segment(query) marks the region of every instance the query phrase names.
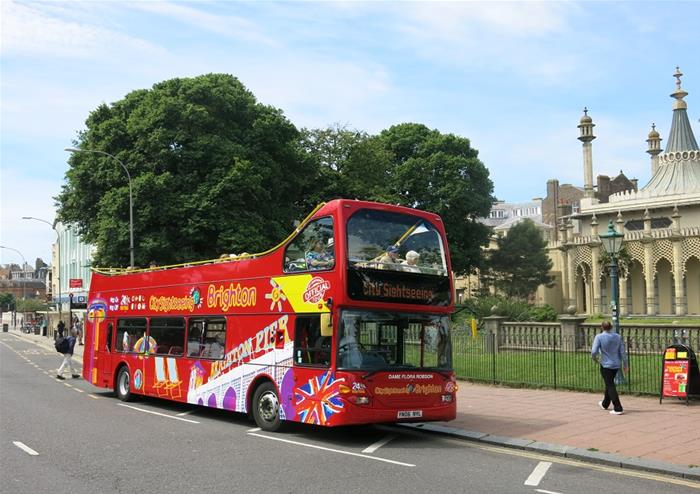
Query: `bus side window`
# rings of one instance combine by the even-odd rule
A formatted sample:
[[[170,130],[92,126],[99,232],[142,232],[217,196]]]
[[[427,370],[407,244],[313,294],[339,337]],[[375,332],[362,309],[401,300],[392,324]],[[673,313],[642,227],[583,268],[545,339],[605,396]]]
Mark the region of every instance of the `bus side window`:
[[[192,357],[197,357],[201,356],[201,352],[203,349],[201,345],[202,337],[203,336],[204,320],[194,320],[190,319],[187,336],[187,356]]]
[[[300,365],[322,366],[327,368],[330,364],[331,346],[331,337],[322,337],[320,333],[320,316],[319,314],[304,316],[297,316],[295,324],[294,363]]]
[[[106,343],[106,350],[107,352],[111,352],[112,339],[113,335],[113,324],[109,322],[107,330]]]

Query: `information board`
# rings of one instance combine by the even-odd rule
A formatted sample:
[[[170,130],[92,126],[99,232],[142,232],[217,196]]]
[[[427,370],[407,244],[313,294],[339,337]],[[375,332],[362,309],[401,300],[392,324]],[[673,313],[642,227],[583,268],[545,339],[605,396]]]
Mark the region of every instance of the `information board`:
[[[687,392],[689,365],[689,360],[685,359],[677,359],[673,360],[663,360],[663,380],[662,395],[665,397],[678,397],[687,398]]]

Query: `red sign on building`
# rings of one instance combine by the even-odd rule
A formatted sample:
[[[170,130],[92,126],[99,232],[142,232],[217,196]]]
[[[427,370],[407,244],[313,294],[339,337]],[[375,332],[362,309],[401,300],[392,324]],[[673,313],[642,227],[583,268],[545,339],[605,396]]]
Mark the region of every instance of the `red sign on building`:
[[[69,287],[72,288],[82,288],[83,286],[83,280],[81,279],[70,279],[69,282]]]

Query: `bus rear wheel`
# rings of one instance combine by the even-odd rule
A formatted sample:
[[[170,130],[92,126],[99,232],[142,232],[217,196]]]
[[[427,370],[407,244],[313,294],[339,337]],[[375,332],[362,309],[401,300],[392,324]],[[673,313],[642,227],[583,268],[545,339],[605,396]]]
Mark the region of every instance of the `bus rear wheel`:
[[[126,366],[122,366],[118,372],[115,390],[118,398],[123,401],[130,401],[132,395],[130,389],[130,374],[128,369]]]
[[[280,416],[280,410],[281,406],[275,386],[270,382],[265,382],[258,387],[254,393],[252,406],[253,416],[256,423],[262,430],[270,432],[278,431],[282,428],[283,422]]]

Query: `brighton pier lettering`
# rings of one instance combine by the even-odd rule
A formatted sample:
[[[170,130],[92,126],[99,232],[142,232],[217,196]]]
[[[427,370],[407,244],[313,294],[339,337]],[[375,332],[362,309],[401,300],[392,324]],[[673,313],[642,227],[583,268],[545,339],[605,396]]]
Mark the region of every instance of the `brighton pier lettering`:
[[[287,327],[288,316],[284,315],[269,325],[260,330],[253,336],[245,340],[226,354],[223,360],[211,362],[211,379],[217,378],[220,374],[231,368],[246,362],[253,358],[266,353],[275,347],[275,340],[278,330],[284,331],[285,339],[286,343],[289,338]]]

